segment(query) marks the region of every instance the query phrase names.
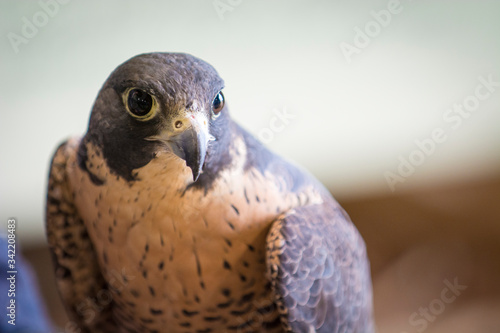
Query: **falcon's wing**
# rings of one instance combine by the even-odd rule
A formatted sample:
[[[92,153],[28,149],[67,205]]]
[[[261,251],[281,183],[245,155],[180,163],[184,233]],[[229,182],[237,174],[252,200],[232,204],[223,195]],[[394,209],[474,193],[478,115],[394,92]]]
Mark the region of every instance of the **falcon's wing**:
[[[276,303],[281,315],[283,326],[289,332],[317,332],[326,333],[349,332],[367,333],[374,331],[372,319],[372,304],[370,272],[364,242],[347,215],[335,201],[329,200],[323,204],[298,207],[274,222],[267,238],[267,259],[268,271],[276,298]]]
[[[74,193],[67,175],[69,168],[68,161],[69,157],[76,153],[78,148],[78,140],[70,140],[59,146],[52,160],[49,177],[47,198],[46,217],[46,227],[49,246],[53,259],[57,284],[60,293],[70,318],[73,322],[68,323],[66,329],[73,331],[77,327],[81,328],[83,332],[103,331],[105,327],[112,324],[110,307],[111,303],[109,291],[99,269],[96,256],[85,226],[73,202]]]

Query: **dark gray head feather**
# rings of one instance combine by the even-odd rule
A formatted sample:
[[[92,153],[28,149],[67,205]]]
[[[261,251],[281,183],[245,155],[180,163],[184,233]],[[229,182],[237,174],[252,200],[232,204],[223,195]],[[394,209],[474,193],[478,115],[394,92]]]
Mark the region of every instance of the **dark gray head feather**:
[[[101,89],[93,107],[89,123],[88,131],[82,143],[81,150],[85,150],[85,144],[90,141],[102,150],[105,159],[112,172],[129,181],[134,180],[132,170],[144,166],[152,160],[161,143],[145,140],[145,138],[155,135],[181,110],[190,108],[195,100],[201,105],[201,112],[206,112],[211,120],[210,114],[212,100],[225,84],[214,68],[206,62],[187,54],[177,53],[151,53],[139,55],[125,62],[113,71]],[[159,105],[159,113],[149,121],[142,121],[135,119],[128,114],[124,105],[122,95],[127,89],[132,87],[139,88],[155,96]],[[227,110],[223,110],[220,117],[210,122],[210,133],[218,140],[211,144],[207,153],[207,159],[217,155],[217,146],[223,144],[226,138],[224,129],[230,121]],[[84,151],[81,155],[86,156]]]

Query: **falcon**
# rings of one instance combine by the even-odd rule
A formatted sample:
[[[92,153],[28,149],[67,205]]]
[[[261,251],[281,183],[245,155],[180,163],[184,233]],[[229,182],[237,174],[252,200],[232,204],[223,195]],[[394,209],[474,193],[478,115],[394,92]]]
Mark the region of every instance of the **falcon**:
[[[59,146],[52,159],[48,185],[46,220],[48,243],[53,256],[58,289],[71,321],[67,326],[76,332],[238,332],[349,332],[366,333],[374,331],[370,271],[364,241],[346,213],[319,182],[305,171],[271,152],[231,119],[223,92],[224,82],[211,65],[191,55],[178,53],[151,53],[136,56],[122,64],[113,71],[99,92],[92,110],[86,134],[80,138],[71,138]]]

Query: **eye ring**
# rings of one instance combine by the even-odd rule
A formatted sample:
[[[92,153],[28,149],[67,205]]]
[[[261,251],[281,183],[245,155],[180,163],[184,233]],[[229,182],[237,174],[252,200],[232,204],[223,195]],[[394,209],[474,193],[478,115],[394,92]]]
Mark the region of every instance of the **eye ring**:
[[[136,119],[143,121],[151,119],[156,113],[158,108],[158,105],[155,97],[142,89],[133,87],[127,89],[123,95],[123,101],[129,114]]]
[[[220,113],[224,107],[225,103],[225,99],[223,94],[222,91],[219,91],[214,98],[212,102],[211,110],[212,114],[212,118],[214,119],[221,115],[220,114]]]

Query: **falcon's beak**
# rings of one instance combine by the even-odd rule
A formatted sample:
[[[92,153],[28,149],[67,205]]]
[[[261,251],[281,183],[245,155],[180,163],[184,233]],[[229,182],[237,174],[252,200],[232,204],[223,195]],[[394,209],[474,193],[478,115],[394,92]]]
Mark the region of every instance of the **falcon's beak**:
[[[205,160],[208,142],[210,136],[208,130],[208,122],[202,115],[189,113],[185,118],[173,120],[176,133],[170,136],[168,140],[169,145],[175,154],[180,158],[185,160],[187,166],[191,168],[194,182],[196,182],[202,172],[203,165]]]

